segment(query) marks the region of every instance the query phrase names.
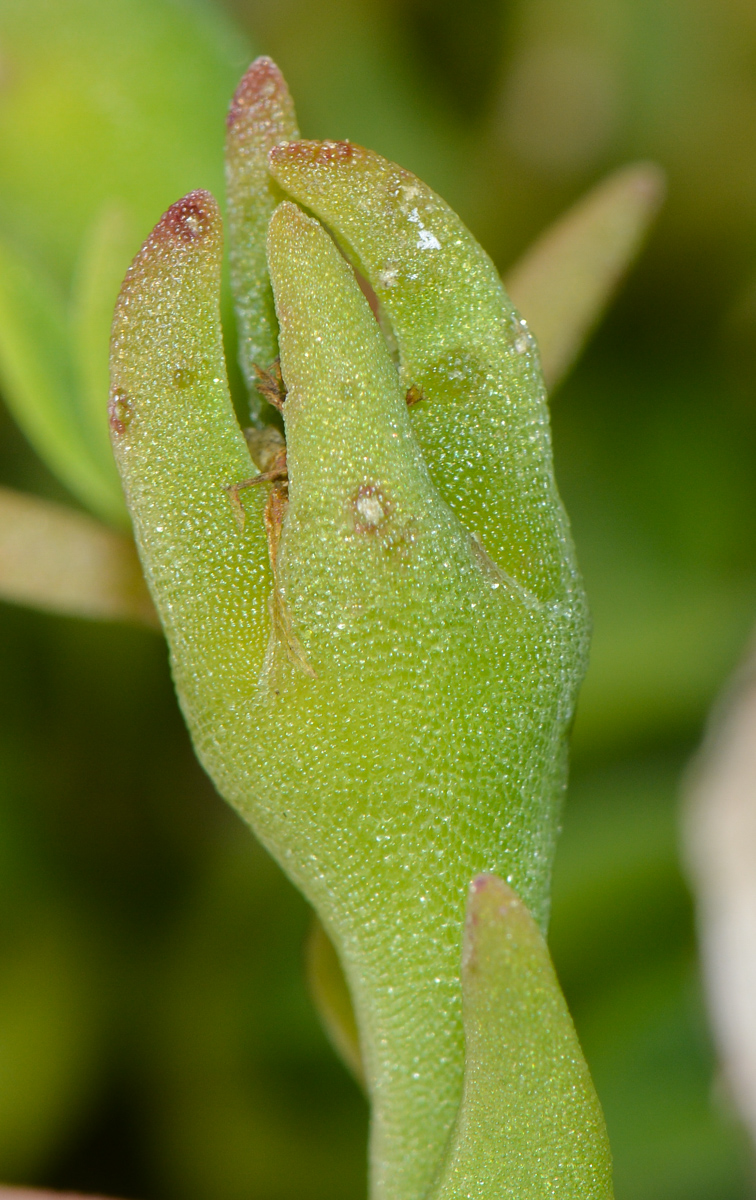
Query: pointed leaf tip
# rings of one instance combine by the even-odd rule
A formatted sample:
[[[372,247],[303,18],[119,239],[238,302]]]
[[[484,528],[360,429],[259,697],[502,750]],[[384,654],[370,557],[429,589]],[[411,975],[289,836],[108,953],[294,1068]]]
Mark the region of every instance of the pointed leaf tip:
[[[148,399],[158,386],[169,382],[172,389],[186,387],[195,380],[199,366],[196,331],[198,310],[207,302],[210,308],[200,325],[211,342],[220,337],[215,312],[220,284],[222,245],[222,225],[218,205],[210,192],[198,189],[179,199],[167,210],[143,244],[126,275],[117,300],[111,334],[109,421],[114,450],[131,424],[135,413],[134,386],[138,379],[138,391]],[[195,302],[187,307],[178,300],[185,288],[195,295]]]
[[[274,61],[266,56],[261,56],[252,62],[242,78],[233,96],[227,116],[227,130],[236,137],[243,136],[244,128],[253,127],[257,129],[266,124],[272,128],[278,117],[278,123],[294,119],[293,103],[282,73]]]
[[[211,193],[203,189],[197,189],[174,203],[165,213],[145,244],[145,247],[165,241],[189,245],[200,245],[204,242],[215,242],[220,235],[221,220],[218,205]]]

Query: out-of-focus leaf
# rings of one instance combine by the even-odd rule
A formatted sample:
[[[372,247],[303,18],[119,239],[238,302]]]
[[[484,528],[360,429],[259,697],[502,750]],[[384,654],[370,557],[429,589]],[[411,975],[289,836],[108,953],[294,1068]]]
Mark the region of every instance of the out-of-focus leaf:
[[[3,0],[0,11],[3,82],[0,94],[0,224],[39,258],[64,287],[69,281],[87,232],[106,206],[118,203],[134,222],[132,246],[123,262],[123,269],[161,211],[190,189],[203,186],[223,195],[223,126],[230,96],[251,56],[244,39],[224,17],[219,5],[192,0]]]
[[[34,268],[7,243],[0,241],[0,382],[8,405],[34,447],[75,495],[99,514],[124,525],[127,519],[111,454],[109,471],[107,461],[98,462],[87,441],[78,411],[78,383],[70,349],[70,333],[65,304],[52,285],[38,268]]]
[[[555,865],[549,946],[604,1110],[611,1144],[617,1195],[629,1200],[669,1200],[673,1195],[693,1200],[745,1196],[752,1170],[748,1152],[716,1085],[714,1058],[707,1034],[693,940],[691,903],[679,868],[677,827],[679,775],[685,756],[679,749],[607,764],[576,775],[571,783]]]
[[[223,195],[223,126],[230,95],[250,54],[243,40],[214,7],[199,0],[76,0],[6,0],[0,7],[2,82],[0,92],[0,232],[6,241],[0,249],[0,385],[5,400],[38,454],[84,505],[106,520],[126,528],[127,518],[108,440],[106,414],[109,329],[118,288],[132,255],[160,212],[189,189],[203,184]]]
[[[90,960],[90,951],[74,919],[56,902],[43,905],[27,905],[21,926],[12,930],[8,926],[8,913],[4,909],[2,974],[0,978],[0,1171],[5,1178],[24,1177],[65,1136],[82,1105],[90,1096],[99,1048],[99,996],[103,985]]]
[[[0,487],[0,598],[55,612],[98,619],[121,619],[157,626],[157,619],[145,585],[133,542],[84,514],[32,496]]]
[[[643,163],[621,169],[594,188],[543,234],[508,273],[505,282],[510,295],[527,320],[539,344],[543,374],[551,390],[565,377],[584,343],[611,298],[620,279],[637,254],[643,238],[663,199],[664,173],[654,164]]]
[[[522,901],[510,887],[494,875],[482,875],[473,880],[468,901],[462,961],[462,979],[465,1038],[465,1077],[462,1101],[445,1168],[434,1196],[439,1200],[473,1200],[478,1197],[571,1197],[583,1199],[612,1196],[610,1150],[600,1106],[541,932]]]
[[[106,399],[109,387],[108,360],[103,348],[108,345],[113,312],[123,277],[123,265],[134,242],[134,234],[128,217],[123,209],[115,205],[107,205],[95,219],[84,239],[74,277],[70,308],[70,342],[72,357],[76,368],[78,413],[91,452],[108,476],[112,477],[119,497],[121,492],[111,449]]]
[[[756,916],[756,655],[753,650],[715,712],[710,730],[688,782],[685,827],[688,863],[697,901],[698,925],[710,1013],[727,1081],[740,1116],[752,1139],[756,1143]]]
[[[350,992],[336,949],[316,916],[312,923],[306,948],[306,965],[308,982],[311,996],[326,1033],[341,1059],[360,1083],[364,1083],[364,1073],[357,1026]]]

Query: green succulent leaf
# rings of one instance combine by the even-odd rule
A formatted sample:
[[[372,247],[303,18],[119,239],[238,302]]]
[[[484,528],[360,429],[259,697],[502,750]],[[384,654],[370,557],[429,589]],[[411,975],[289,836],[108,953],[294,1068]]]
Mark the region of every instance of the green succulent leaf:
[[[413,174],[352,143],[295,142],[275,148],[270,154],[271,170],[283,189],[327,224],[374,290],[396,340],[400,381],[423,398],[411,412],[414,432],[437,490],[470,532],[477,536],[496,563],[542,600],[579,590],[566,521],[553,479],[548,414],[535,341],[506,294],[493,263],[450,208]]]
[[[465,1080],[459,1112],[440,1182],[432,1194],[433,1200],[528,1200],[608,1200],[612,1195],[611,1157],[603,1115],[541,931],[516,893],[495,875],[482,875],[473,880],[468,898],[461,969],[465,1039]]]

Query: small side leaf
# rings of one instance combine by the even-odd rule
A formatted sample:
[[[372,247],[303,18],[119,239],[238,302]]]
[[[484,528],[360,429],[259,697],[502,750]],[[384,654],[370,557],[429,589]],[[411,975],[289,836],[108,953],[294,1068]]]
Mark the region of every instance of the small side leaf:
[[[9,408],[34,447],[46,463],[85,505],[108,521],[126,526],[127,518],[116,474],[109,475],[93,455],[82,430],[78,409],[77,381],[69,347],[70,333],[65,305],[39,271],[34,269],[7,243],[0,241],[0,385]]]
[[[576,1200],[604,1200],[612,1195],[610,1150],[601,1109],[542,935],[525,905],[508,885],[494,875],[479,875],[472,883],[468,900],[462,959],[463,1012],[465,1033],[465,1075],[463,1097],[447,1160],[432,1200]]]
[[[664,197],[664,173],[652,163],[640,163],[621,169],[600,183],[543,233],[505,277],[506,288],[518,309],[523,313],[538,341],[543,373],[548,387],[552,390],[563,380],[640,248],[642,241]]]
[[[133,621],[157,628],[157,618],[144,582],[133,541],[75,510],[5,488],[0,488],[0,599],[52,612],[95,619]]]
[[[327,1036],[339,1056],[360,1084],[364,1086],[364,1071],[359,1041],[359,1035],[350,992],[336,949],[319,920],[314,916],[306,946],[306,971],[310,994]]]
[[[268,172],[267,155],[274,146],[298,137],[294,106],[281,72],[271,59],[262,56],[252,63],[236,90],[227,119],[226,167],[230,273],[238,326],[240,364],[248,386],[251,418],[257,423],[261,413],[262,400],[256,388],[256,366],[266,370],[277,356],[277,322],[265,251],[267,227],[274,209],[284,195]]]

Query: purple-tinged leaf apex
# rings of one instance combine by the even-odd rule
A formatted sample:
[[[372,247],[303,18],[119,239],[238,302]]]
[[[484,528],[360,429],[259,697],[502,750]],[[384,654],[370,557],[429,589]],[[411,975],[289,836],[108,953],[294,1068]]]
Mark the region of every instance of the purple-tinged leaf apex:
[[[266,125],[272,133],[277,132],[284,136],[291,132],[290,125],[295,121],[293,103],[285,81],[279,69],[272,59],[262,56],[253,61],[242,78],[235,92],[230,105],[226,123],[230,135],[241,140],[252,131],[255,137]]]
[[[200,244],[205,241],[214,243],[220,235],[220,216],[217,203],[211,193],[205,190],[200,189],[190,193],[172,205],[163,216],[147,240],[137,261],[144,256],[145,252],[163,242],[191,244]]]

